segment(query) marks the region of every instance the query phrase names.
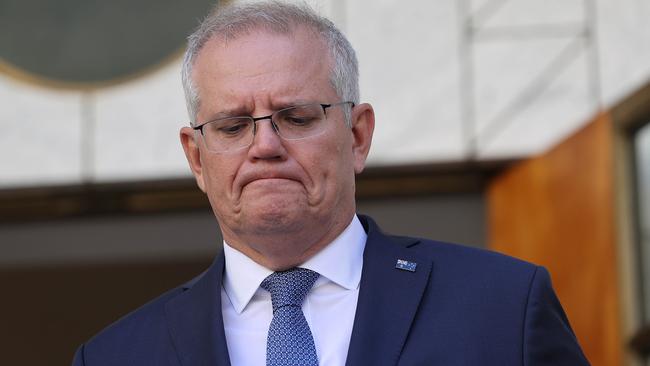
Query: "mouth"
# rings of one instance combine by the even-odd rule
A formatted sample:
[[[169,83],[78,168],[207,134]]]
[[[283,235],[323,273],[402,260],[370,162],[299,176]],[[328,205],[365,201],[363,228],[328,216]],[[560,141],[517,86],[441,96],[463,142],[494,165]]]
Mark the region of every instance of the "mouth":
[[[243,176],[241,182],[240,186],[243,191],[247,186],[260,184],[261,185],[266,185],[277,186],[284,185],[290,182],[295,183],[302,183],[301,178],[295,175],[284,172],[268,172],[264,173],[258,173],[250,174]]]
[[[259,178],[252,180],[244,185],[244,187],[251,184],[262,183],[274,184],[282,182],[290,181],[297,182],[295,181],[297,180],[288,178],[280,177],[269,177],[267,178]]]
[[[279,177],[265,178],[257,178],[247,183],[241,187],[241,194],[245,194],[245,192],[255,192],[254,195],[262,194],[281,193],[294,193],[298,190],[302,190],[303,188],[300,182],[294,179]]]

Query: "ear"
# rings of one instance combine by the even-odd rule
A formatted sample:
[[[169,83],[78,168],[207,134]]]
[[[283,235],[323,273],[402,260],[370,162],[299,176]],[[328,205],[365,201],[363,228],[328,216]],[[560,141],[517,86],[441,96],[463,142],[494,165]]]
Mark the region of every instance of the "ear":
[[[374,130],[375,120],[374,111],[371,105],[367,103],[363,103],[354,107],[352,111],[352,116],[353,150],[354,168],[356,175],[363,171],[370,147]]]
[[[202,169],[201,154],[197,139],[199,138],[195,130],[189,127],[183,127],[180,131],[180,138],[188,163],[193,174],[200,189],[205,193],[205,183]]]

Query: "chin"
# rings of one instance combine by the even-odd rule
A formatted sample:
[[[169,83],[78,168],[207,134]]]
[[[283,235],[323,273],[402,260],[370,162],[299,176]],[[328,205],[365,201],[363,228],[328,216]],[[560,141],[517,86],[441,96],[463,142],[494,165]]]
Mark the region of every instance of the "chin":
[[[281,204],[273,204],[273,205],[251,208],[248,212],[251,214],[245,216],[243,222],[247,229],[257,232],[259,234],[276,234],[274,233],[286,234],[298,231],[305,227],[305,221],[308,220],[308,213],[300,206]]]

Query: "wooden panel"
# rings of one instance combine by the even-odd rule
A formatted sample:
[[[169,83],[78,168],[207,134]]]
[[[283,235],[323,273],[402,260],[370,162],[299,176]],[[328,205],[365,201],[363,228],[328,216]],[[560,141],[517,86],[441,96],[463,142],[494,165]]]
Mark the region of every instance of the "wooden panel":
[[[577,133],[544,155],[517,164],[494,179],[488,186],[487,192],[489,248],[545,266],[551,271],[555,288],[583,348],[593,365],[619,365],[622,361],[617,278],[614,213],[612,124],[608,115],[603,114]]]

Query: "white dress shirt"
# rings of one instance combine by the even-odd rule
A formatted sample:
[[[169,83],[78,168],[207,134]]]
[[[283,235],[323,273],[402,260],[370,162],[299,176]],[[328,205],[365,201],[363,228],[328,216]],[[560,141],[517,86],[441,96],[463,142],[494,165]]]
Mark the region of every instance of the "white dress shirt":
[[[305,300],[302,308],[313,335],[320,366],[341,366],[345,364],[356,310],[363,260],[363,254],[367,236],[356,214],[348,227],[333,241],[313,257],[299,267],[317,271],[320,275]],[[265,366],[267,334],[272,318],[271,294],[259,287],[261,283],[272,271],[254,262],[248,257],[224,243],[225,265],[225,272],[221,294],[224,327],[231,364],[235,366]]]

